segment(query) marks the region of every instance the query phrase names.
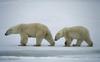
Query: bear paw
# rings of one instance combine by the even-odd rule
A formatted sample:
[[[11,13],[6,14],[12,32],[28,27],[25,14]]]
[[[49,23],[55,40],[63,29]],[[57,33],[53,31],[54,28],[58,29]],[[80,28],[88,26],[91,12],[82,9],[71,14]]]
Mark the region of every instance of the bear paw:
[[[17,45],[20,46],[26,46],[26,44],[20,44],[22,45]]]
[[[42,45],[34,45],[34,46],[38,47]]]
[[[47,45],[50,46],[56,46],[54,45]]]

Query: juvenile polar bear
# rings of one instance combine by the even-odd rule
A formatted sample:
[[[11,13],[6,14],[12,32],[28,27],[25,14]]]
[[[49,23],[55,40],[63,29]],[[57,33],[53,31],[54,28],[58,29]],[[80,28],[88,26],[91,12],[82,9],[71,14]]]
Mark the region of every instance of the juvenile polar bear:
[[[71,27],[67,28],[67,27],[62,29],[59,31],[58,32],[55,37],[55,41],[56,41],[61,38],[64,37],[65,39],[65,46],[70,46],[70,44],[71,44],[73,39],[77,39],[77,41],[76,45],[72,45],[75,46],[80,46],[83,41],[84,41],[89,45],[87,46],[92,47],[93,46],[93,42],[91,41],[88,29],[84,27],[80,26],[75,26]]]
[[[39,23],[33,23],[29,24],[20,24],[10,28],[10,30],[9,28],[5,34],[6,36],[12,34],[20,34],[21,40],[20,44],[21,42],[21,46],[26,46],[27,40],[28,42],[28,37],[36,37],[36,45],[34,46],[41,46],[41,41],[42,43],[43,38],[47,40],[50,44],[52,46],[56,45],[55,44],[55,43],[53,39],[49,29],[47,29],[49,28],[44,25]]]

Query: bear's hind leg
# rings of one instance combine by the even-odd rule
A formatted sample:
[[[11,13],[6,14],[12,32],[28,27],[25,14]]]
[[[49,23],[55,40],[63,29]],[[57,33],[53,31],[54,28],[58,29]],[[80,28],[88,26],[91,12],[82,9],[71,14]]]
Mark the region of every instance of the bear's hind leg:
[[[79,46],[80,48],[82,41],[83,40],[77,39],[76,45],[73,46]]]
[[[88,40],[85,40],[88,45],[88,47],[93,47],[93,43],[90,39],[86,39]]]

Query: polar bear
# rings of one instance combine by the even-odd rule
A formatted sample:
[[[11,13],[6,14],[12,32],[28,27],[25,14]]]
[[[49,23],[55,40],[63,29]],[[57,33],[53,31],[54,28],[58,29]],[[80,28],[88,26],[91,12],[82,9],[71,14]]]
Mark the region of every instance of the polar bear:
[[[65,46],[70,46],[72,42],[73,39],[77,39],[77,43],[74,45],[72,46],[80,46],[83,41],[84,41],[89,45],[87,46],[92,47],[93,46],[93,42],[91,41],[88,29],[82,26],[74,26],[70,27],[66,27],[62,29],[59,31],[58,32],[55,36],[55,41],[56,41],[61,38],[64,37],[65,39]]]
[[[34,46],[41,46],[41,43],[43,39],[46,39],[50,44],[50,46],[54,46],[55,44],[55,43],[50,32],[50,31],[47,26],[44,25],[39,23],[32,23],[28,24],[20,24],[10,28],[10,30],[9,28],[5,34],[6,36],[12,34],[20,34],[21,40],[20,44],[21,42],[21,46],[26,46],[28,39],[28,37],[34,37],[32,38],[36,37],[36,45]]]

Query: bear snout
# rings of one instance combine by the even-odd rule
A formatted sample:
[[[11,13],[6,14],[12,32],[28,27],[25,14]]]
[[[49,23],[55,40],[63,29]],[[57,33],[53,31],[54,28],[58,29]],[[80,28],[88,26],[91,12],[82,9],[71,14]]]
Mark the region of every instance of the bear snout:
[[[5,37],[6,36],[9,34],[5,33]]]
[[[6,32],[5,35],[6,36],[9,34]]]
[[[55,38],[55,41],[57,41],[57,38]]]

